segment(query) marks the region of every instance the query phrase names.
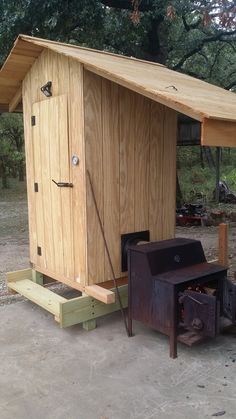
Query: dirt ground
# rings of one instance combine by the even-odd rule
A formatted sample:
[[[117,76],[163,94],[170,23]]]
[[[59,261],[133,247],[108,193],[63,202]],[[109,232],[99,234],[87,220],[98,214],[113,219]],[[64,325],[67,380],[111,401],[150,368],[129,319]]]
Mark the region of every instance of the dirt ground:
[[[27,205],[26,188],[25,184],[21,184],[16,181],[9,190],[5,191],[0,190],[0,296],[4,297],[6,293],[5,273],[7,272],[25,268],[29,266],[29,250],[27,212]],[[201,240],[203,245],[206,256],[208,260],[216,258],[218,250],[218,227],[177,227],[177,236],[182,237],[193,238]],[[230,273],[232,277],[235,269],[236,272],[236,223],[230,223],[229,246]],[[10,302],[8,296],[6,301]]]
[[[0,189],[0,295],[6,292],[5,275],[6,272],[24,268],[29,266],[28,226],[27,215],[26,185],[18,182],[11,182],[11,189],[4,191]]]
[[[3,194],[0,189],[0,293],[5,294],[0,298],[1,312],[1,328],[0,359],[5,359],[0,364],[0,395],[1,419],[49,418],[54,419],[135,419],[180,419],[187,418],[198,419],[222,416],[226,419],[235,419],[236,354],[235,349],[236,329],[229,334],[219,335],[214,341],[210,340],[201,345],[190,348],[184,345],[178,344],[178,357],[175,361],[168,357],[168,338],[137,322],[133,325],[135,334],[131,340],[126,337],[119,312],[98,319],[97,328],[88,334],[79,324],[66,329],[60,329],[50,314],[30,302],[22,302],[8,306],[11,302],[19,301],[19,297],[6,295],[5,271],[15,270],[29,266],[29,260],[26,193],[24,185],[15,191],[10,190]],[[192,237],[201,240],[208,259],[217,257],[217,227],[197,227],[187,228],[177,227],[177,236]],[[231,263],[235,264],[236,254],[234,243],[236,236],[236,227],[233,223],[230,228],[229,252]]]

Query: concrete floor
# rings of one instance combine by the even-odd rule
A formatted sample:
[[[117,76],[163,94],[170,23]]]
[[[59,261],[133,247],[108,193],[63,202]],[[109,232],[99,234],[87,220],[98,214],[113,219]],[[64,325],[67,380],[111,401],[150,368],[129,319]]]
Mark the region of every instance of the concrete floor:
[[[61,331],[52,316],[29,302],[20,302],[7,306],[0,307],[1,328],[0,339],[0,419],[147,419],[198,419],[209,418],[217,413],[225,411],[223,419],[236,418],[236,334],[220,336],[216,339],[191,349],[179,344],[179,357],[175,361],[168,358],[168,341],[165,337],[134,322],[135,337],[127,339],[119,313],[99,319],[97,330],[85,332],[79,325]]]

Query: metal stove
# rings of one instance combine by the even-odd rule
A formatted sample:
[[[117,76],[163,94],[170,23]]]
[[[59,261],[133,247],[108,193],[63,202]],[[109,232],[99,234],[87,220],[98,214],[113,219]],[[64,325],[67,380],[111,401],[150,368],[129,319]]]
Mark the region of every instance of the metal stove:
[[[139,321],[148,326],[169,336],[170,340],[170,357],[175,358],[177,354],[177,341],[191,345],[207,337],[215,337],[220,331],[220,324],[223,320],[231,325],[235,320],[236,286],[227,279],[227,268],[215,263],[207,263],[203,249],[200,241],[181,238],[173,239],[139,245],[130,245],[128,251],[129,295],[129,307],[128,311],[129,331],[132,336],[132,319]]]

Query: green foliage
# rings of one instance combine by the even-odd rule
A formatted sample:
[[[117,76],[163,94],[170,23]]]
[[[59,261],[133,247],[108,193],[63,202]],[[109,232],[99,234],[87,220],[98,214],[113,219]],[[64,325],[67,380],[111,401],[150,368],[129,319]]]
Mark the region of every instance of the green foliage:
[[[20,181],[24,179],[24,167],[25,163],[23,129],[22,116],[17,114],[2,114],[0,117],[0,175],[2,178],[2,186],[7,189],[8,185],[8,177],[11,176],[15,177],[18,176]]]
[[[174,69],[210,82],[228,89],[236,90],[236,41],[235,0],[227,0],[108,0],[0,0],[0,62],[4,61],[14,41],[19,33],[100,49],[163,63]],[[8,175],[13,171],[22,171],[24,165],[23,154],[23,146],[22,125],[19,116],[0,116],[0,145],[1,171]],[[197,179],[206,179],[206,189],[210,191],[214,188],[214,174],[209,172],[209,169],[199,168],[199,152],[197,148],[191,150],[183,147],[178,156],[178,165],[185,195],[188,197],[192,188],[197,191],[204,187]],[[234,173],[232,167],[223,174],[234,184]],[[187,179],[191,179],[190,186],[185,187]],[[230,161],[226,166],[230,168]]]
[[[213,198],[213,194],[216,184],[216,173],[214,168],[210,169],[208,166],[206,161],[204,161],[204,167],[201,167],[200,160],[200,147],[195,146],[193,147],[178,147],[177,158],[177,167],[181,191],[185,202],[194,202],[197,194],[202,194],[206,199],[207,203],[211,202]],[[226,181],[231,190],[236,194],[236,150],[223,149],[221,162],[220,165],[220,180]]]
[[[232,166],[228,166],[226,171],[225,167],[224,170],[224,174],[222,176],[222,180],[226,181],[231,188],[235,191],[236,191],[236,168]]]

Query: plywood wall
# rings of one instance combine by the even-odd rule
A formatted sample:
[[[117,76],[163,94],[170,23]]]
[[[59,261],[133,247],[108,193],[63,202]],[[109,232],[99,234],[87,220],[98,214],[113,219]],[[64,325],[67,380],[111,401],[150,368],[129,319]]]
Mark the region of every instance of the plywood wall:
[[[86,168],[90,171],[98,206],[110,252],[114,270],[117,277],[122,276],[121,269],[121,246],[120,242],[121,234],[149,229],[151,240],[156,240],[174,237],[175,229],[176,143],[176,112],[169,109],[88,71],[84,71],[84,124]],[[111,278],[111,273],[89,185],[87,180],[86,192],[87,196],[87,254],[88,280],[90,284],[102,282]]]
[[[28,194],[30,243],[30,259],[37,270],[63,282],[81,289],[87,284],[99,283],[111,279],[111,272],[91,194],[86,171],[90,172],[101,217],[116,277],[124,275],[121,271],[121,234],[149,229],[151,240],[155,240],[173,237],[175,228],[175,209],[176,113],[165,107],[103,78],[83,69],[83,66],[74,60],[49,51],[44,50],[33,66],[23,82],[23,96]],[[52,157],[58,152],[53,147],[53,134],[60,135],[59,131],[68,132],[68,150],[61,150],[60,175],[73,184],[72,191],[60,190],[60,199],[52,194],[56,191],[46,187],[45,176],[50,177],[57,160]],[[46,98],[39,89],[48,81],[52,81],[52,98]],[[35,113],[38,121],[43,117],[45,122],[39,129],[31,126],[31,116]],[[57,120],[52,110],[58,103],[63,103],[67,110],[57,112]],[[42,247],[42,252],[48,251],[46,259],[37,254],[37,246]],[[79,156],[79,165],[73,166],[70,159],[74,155]],[[34,192],[34,184],[37,180],[42,195]],[[47,207],[47,196],[50,192],[52,197],[52,207]],[[48,134],[51,146],[46,141]],[[58,231],[53,234],[58,225]]]
[[[84,143],[83,128],[83,105],[82,94],[83,72],[82,65],[75,61],[45,49],[27,75],[23,83],[23,96],[27,181],[29,217],[30,249],[30,259],[36,269],[57,279],[64,281],[76,281],[82,285],[86,283],[86,254],[85,177]],[[42,173],[42,167],[45,167],[45,160],[51,159],[46,166],[50,169],[47,178],[51,176],[59,151],[61,156],[60,175],[74,184],[72,191],[61,189],[60,198],[52,196],[52,208],[46,207],[47,192],[53,194],[54,188],[46,188],[44,184],[46,173]],[[53,154],[53,135],[59,135],[63,124],[63,131],[68,130],[68,150],[57,150]],[[67,108],[59,117],[60,121],[56,120],[52,100],[63,95]],[[52,98],[46,98],[39,89],[48,81],[52,81]],[[74,154],[79,156],[81,163],[77,166],[73,166],[69,161],[69,173],[67,173],[67,160]],[[42,253],[47,249],[48,258],[52,263],[47,263],[47,258],[39,256],[37,252],[37,246],[42,247]],[[31,115],[36,114],[36,127],[31,127]],[[34,184],[37,180],[39,184],[39,193],[34,193]],[[43,118],[46,123],[40,125],[41,133],[37,128],[37,123]],[[50,147],[46,140],[44,145],[41,141],[48,136],[50,140]],[[71,205],[66,205],[68,198],[70,192]],[[62,248],[61,240],[63,240],[63,252],[59,250]],[[63,234],[59,234],[63,224]],[[62,218],[58,219],[59,212]],[[48,257],[50,252],[53,257]],[[38,147],[36,153],[34,147]]]

